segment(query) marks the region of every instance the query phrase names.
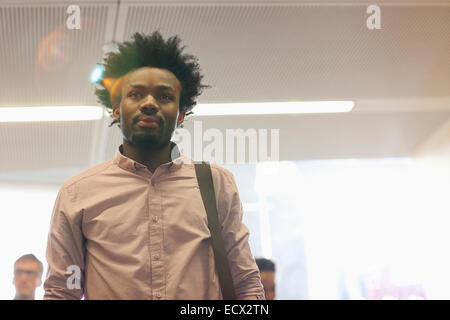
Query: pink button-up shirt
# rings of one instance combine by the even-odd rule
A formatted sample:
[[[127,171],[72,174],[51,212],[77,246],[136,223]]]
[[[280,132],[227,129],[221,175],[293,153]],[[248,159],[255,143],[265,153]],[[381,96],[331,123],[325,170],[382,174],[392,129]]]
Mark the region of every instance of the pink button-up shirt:
[[[215,265],[210,232],[192,160],[182,155],[174,161],[161,165],[152,173],[143,165],[123,155],[120,146],[115,158],[98,165],[71,178],[62,185],[54,206],[47,246],[48,273],[44,284],[45,294],[44,299],[81,299],[84,294],[85,299],[222,299]],[[242,221],[242,207],[233,175],[226,169],[211,163],[212,173],[220,222],[223,228],[222,234],[236,292],[237,299],[265,299],[258,270],[248,243],[249,231]],[[79,286],[75,278],[80,275]]]

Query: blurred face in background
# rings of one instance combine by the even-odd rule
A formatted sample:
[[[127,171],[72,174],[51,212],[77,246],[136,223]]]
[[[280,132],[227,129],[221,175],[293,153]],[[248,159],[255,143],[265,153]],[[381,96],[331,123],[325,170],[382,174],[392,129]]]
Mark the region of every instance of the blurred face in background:
[[[266,300],[274,300],[275,296],[275,272],[271,271],[263,271],[259,273],[261,277],[261,282],[264,288]]]
[[[40,269],[41,268],[38,262],[30,260],[23,260],[21,261],[17,261],[14,267],[14,278],[13,283],[16,289],[16,298],[23,299],[34,299],[35,289],[42,284],[41,277],[42,273]]]

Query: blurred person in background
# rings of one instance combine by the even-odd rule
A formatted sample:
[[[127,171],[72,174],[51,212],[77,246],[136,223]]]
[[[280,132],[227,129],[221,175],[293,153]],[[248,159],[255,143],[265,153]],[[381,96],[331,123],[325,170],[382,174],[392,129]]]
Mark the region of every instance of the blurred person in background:
[[[265,296],[266,300],[274,300],[275,296],[275,263],[269,259],[261,258],[257,258],[256,260],[260,273],[261,281],[265,292]]]
[[[36,288],[42,284],[43,264],[32,254],[26,254],[17,259],[14,264],[14,276],[13,283],[15,286],[16,292],[14,300],[35,300],[35,292]]]

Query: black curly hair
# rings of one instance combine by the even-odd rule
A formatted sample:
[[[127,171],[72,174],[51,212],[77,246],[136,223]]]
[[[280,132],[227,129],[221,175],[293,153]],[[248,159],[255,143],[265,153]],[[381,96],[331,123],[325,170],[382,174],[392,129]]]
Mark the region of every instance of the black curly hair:
[[[203,76],[196,57],[189,54],[181,54],[186,46],[178,47],[181,41],[177,34],[165,41],[159,31],[155,31],[150,35],[144,35],[140,33],[135,33],[132,37],[134,41],[127,41],[118,45],[119,52],[112,52],[107,55],[103,63],[104,71],[103,78],[111,78],[118,79],[129,73],[129,72],[142,67],[153,67],[170,70],[177,78],[181,84],[181,91],[179,107],[181,112],[186,112],[186,115],[193,114],[192,110],[196,103],[196,98],[202,93],[202,89],[210,87],[201,83]],[[99,81],[100,88],[96,88],[95,93],[99,102],[103,105],[111,116],[114,108],[110,93],[103,83]],[[120,120],[115,120],[109,125],[111,126]]]
[[[275,272],[275,263],[272,261],[268,259],[262,258],[256,258],[255,261],[260,271],[260,272],[267,271],[271,271]]]

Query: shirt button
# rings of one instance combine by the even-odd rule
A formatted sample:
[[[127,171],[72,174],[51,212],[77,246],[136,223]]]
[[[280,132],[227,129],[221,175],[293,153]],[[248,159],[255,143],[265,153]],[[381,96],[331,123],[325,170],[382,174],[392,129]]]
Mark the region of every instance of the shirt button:
[[[161,298],[161,294],[160,293],[156,293],[155,295],[157,299],[160,299]]]
[[[158,217],[156,216],[155,215],[152,219],[152,220],[154,223],[158,222]]]
[[[160,257],[157,253],[154,257],[155,260],[159,260]]]

